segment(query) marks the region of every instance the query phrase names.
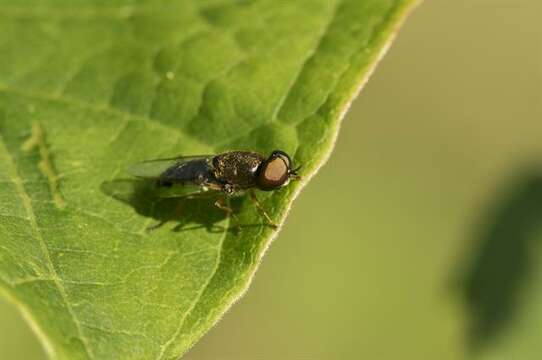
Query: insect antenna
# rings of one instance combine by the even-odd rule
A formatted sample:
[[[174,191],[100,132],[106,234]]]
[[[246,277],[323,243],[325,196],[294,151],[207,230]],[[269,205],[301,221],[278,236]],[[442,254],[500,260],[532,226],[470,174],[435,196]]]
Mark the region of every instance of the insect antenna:
[[[297,173],[302,166],[303,165],[299,165],[298,167],[294,169],[289,171],[289,177],[294,180],[301,180],[301,176]]]

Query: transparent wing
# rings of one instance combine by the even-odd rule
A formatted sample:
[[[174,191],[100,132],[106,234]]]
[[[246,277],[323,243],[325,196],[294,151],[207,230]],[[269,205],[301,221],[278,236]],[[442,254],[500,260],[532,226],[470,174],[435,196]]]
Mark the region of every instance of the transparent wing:
[[[160,177],[165,171],[173,166],[177,166],[183,163],[189,162],[189,161],[205,159],[212,157],[212,155],[197,155],[195,156],[183,156],[172,158],[149,160],[137,163],[132,165],[127,168],[127,172],[136,177],[148,179],[159,179]]]

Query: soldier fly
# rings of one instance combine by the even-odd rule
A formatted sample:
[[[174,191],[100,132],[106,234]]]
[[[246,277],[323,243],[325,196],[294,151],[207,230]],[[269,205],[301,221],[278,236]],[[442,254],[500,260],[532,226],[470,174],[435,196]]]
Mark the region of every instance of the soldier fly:
[[[273,191],[285,186],[292,180],[297,180],[301,178],[297,173],[300,167],[293,169],[291,158],[283,151],[275,150],[267,157],[253,151],[230,151],[215,155],[183,156],[173,158],[152,160],[141,162],[132,166],[128,170],[132,175],[141,178],[155,180],[158,188],[176,188],[182,190],[169,192],[167,197],[182,197],[193,198],[205,194],[218,195],[219,199],[213,204],[230,215],[235,216],[232,209],[225,204],[226,198],[245,195],[247,191],[253,203],[271,226],[276,227],[276,225],[257,199],[254,189],[265,191]]]

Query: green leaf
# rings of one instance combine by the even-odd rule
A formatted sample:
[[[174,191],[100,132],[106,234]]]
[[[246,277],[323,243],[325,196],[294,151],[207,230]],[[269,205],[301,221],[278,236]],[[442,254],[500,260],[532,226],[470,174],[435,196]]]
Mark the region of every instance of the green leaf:
[[[344,112],[395,34],[415,0],[200,1],[60,0],[0,0],[0,230],[0,289],[19,306],[34,327],[52,359],[175,359],[187,351],[246,290],[261,258],[277,231],[265,226],[250,201],[240,198],[232,202],[243,225],[241,232],[230,231],[231,223],[211,202],[155,198],[151,185],[129,178],[124,168],[144,159],[218,152],[228,149],[249,149],[266,153],[276,148],[286,150],[303,169],[304,180],[277,192],[260,194],[263,205],[277,222],[282,223],[293,199],[330,153]],[[151,232],[146,229],[159,221],[167,224]]]
[[[540,281],[542,272],[542,179],[540,164],[535,164],[520,171],[516,179],[502,191],[497,200],[489,212],[490,216],[482,228],[477,240],[470,243],[478,245],[468,248],[467,262],[459,289],[463,296],[467,311],[468,327],[468,349],[475,359],[508,359],[520,355],[521,359],[538,358],[540,351],[539,330],[542,318],[541,304],[542,296]]]

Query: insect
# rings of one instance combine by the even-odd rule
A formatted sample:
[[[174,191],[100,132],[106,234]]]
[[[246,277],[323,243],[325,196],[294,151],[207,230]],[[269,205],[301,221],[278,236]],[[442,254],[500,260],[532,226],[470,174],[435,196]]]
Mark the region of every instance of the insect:
[[[300,167],[293,169],[291,158],[284,151],[276,150],[266,157],[259,153],[250,151],[230,151],[215,155],[183,156],[167,159],[150,160],[138,163],[128,168],[128,172],[137,177],[155,180],[158,188],[176,188],[182,190],[169,192],[167,197],[186,197],[191,198],[207,194],[218,195],[219,199],[213,204],[230,215],[235,216],[232,209],[227,206],[225,202],[226,198],[249,194],[250,198],[271,227],[276,225],[257,199],[254,189],[265,191],[272,191],[288,185],[291,180],[299,180],[300,176],[296,173]]]

